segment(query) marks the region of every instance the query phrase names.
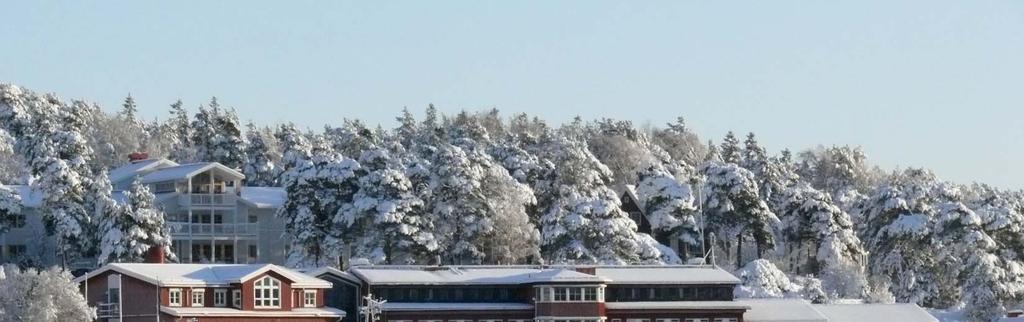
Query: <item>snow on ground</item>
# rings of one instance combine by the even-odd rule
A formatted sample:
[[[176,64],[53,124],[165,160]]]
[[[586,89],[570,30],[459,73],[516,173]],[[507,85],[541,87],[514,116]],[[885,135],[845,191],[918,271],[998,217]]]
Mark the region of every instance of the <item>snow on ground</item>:
[[[929,313],[934,316],[941,322],[966,322],[970,321],[965,315],[962,310],[951,310],[933,309],[925,308]]]

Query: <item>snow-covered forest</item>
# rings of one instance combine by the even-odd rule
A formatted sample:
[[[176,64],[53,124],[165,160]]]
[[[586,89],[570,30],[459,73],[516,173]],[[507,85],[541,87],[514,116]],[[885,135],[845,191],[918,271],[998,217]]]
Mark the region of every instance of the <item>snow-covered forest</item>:
[[[291,266],[335,265],[350,244],[352,256],[389,264],[566,263],[638,264],[685,263],[704,256],[703,244],[714,250],[716,264],[735,271],[744,283],[737,294],[753,297],[803,297],[820,303],[850,298],[876,302],[914,302],[926,307],[963,309],[974,318],[994,317],[1024,300],[1024,194],[978,183],[964,184],[944,181],[927,169],[881,169],[873,165],[859,147],[827,146],[767,152],[753,133],[714,138],[700,137],[681,118],[645,128],[623,120],[579,118],[559,125],[525,114],[505,115],[494,109],[445,115],[429,105],[418,119],[408,109],[396,114],[396,127],[388,128],[352,119],[313,130],[290,124],[241,124],[245,116],[213,99],[202,102],[170,102],[166,118],[142,120],[130,95],[120,107],[104,109],[87,101],[65,99],[11,85],[0,85],[0,122],[6,147],[0,150],[0,183],[33,185],[43,191],[42,215],[62,254],[73,258],[98,257],[103,262],[140,259],[147,246],[171,244],[150,192],[141,185],[134,186],[125,205],[112,202],[105,171],[127,162],[127,154],[140,151],[181,162],[214,161],[243,170],[248,185],[284,187],[289,198],[277,214],[285,220]],[[643,233],[620,207],[619,191],[634,185],[639,205],[648,216],[653,236]],[[20,209],[17,194],[0,188],[0,233]],[[654,240],[657,235],[678,237],[679,252]]]

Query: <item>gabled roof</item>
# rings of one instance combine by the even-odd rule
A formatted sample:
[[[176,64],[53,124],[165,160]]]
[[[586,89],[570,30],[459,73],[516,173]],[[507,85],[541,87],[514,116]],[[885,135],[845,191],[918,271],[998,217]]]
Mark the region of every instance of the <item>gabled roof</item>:
[[[896,304],[841,304],[813,305],[813,307],[827,317],[829,322],[857,322],[861,321],[880,322],[936,322],[939,320],[915,304],[898,303]]]
[[[334,276],[348,281],[357,284],[361,284],[361,280],[357,277],[347,272],[337,269],[333,267],[323,267],[308,271],[304,272],[311,276],[318,277],[326,275]]]
[[[252,207],[262,209],[273,209],[280,208],[287,199],[287,195],[285,189],[281,187],[268,187],[244,186],[241,190],[241,200]]]
[[[240,283],[250,280],[267,272],[274,272],[291,281],[293,287],[318,288],[330,288],[332,283],[286,268],[271,264],[159,264],[137,263],[111,263],[75,279],[75,282],[81,282],[88,278],[112,270],[158,286],[179,286],[188,287],[225,286],[235,283]]]
[[[536,266],[356,266],[349,269],[351,273],[370,284],[377,285],[413,284],[418,285],[510,285],[552,282],[569,282],[602,283],[606,281],[604,278],[563,268],[544,268]]]
[[[167,159],[159,158],[160,159],[153,158],[155,159],[149,159],[134,161],[111,170],[108,172],[108,176],[111,182],[119,182],[130,178],[144,171],[151,170],[161,166],[170,166],[168,167],[178,166],[178,164]]]
[[[243,174],[235,170],[216,162],[200,162],[198,163],[192,163],[158,169],[150,173],[143,176],[141,180],[142,183],[149,183],[173,180],[184,180],[208,170],[216,168],[238,178],[244,178]]]

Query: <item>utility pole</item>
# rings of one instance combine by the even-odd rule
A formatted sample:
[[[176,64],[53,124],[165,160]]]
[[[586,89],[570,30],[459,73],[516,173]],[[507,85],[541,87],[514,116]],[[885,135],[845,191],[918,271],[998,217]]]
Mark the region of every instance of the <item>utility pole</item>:
[[[388,301],[385,300],[375,299],[372,294],[367,294],[369,295],[363,297],[364,304],[359,310],[363,317],[363,322],[375,322],[379,321],[380,316],[379,316],[382,311],[382,305]]]

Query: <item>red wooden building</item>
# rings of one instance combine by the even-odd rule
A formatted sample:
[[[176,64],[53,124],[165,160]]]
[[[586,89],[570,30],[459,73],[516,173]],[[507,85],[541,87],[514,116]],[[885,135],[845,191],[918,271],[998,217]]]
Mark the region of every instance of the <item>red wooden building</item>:
[[[345,312],[324,305],[325,291],[331,288],[332,283],[290,269],[270,264],[128,264],[117,263],[106,265],[76,279],[82,286],[82,290],[91,306],[99,308],[100,321],[315,321],[319,322],[338,321],[344,317]]]

